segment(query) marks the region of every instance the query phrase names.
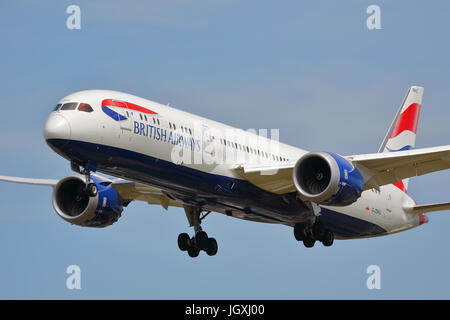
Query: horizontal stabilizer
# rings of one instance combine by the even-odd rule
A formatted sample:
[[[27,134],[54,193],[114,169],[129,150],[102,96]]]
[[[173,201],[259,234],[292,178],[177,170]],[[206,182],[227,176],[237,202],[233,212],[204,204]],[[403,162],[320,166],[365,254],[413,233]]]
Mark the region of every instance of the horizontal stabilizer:
[[[450,202],[445,202],[447,203],[442,203],[430,204],[422,205],[406,206],[403,208],[405,212],[410,213],[415,213],[419,214],[422,213],[439,211],[450,210]]]

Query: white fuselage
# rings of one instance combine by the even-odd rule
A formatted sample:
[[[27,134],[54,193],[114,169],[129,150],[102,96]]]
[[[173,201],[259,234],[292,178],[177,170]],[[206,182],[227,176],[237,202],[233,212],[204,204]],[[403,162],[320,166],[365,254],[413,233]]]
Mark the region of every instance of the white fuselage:
[[[254,133],[235,128],[164,105],[121,92],[101,90],[88,90],[69,95],[60,100],[60,105],[71,102],[88,104],[93,108],[92,113],[75,110],[59,110],[51,113],[45,127],[45,139],[54,150],[69,160],[78,161],[92,160],[98,163],[98,171],[122,178],[152,185],[185,202],[198,201],[203,207],[239,218],[256,221],[279,223],[290,225],[302,220],[309,209],[295,201],[295,192],[288,196],[268,193],[253,186],[239,175],[235,167],[245,164],[293,164],[307,151],[259,136]],[[343,207],[322,206],[316,214],[329,224],[338,238],[354,238],[376,236],[398,232],[420,225],[425,221],[419,215],[404,213],[403,206],[414,202],[405,192],[393,185],[386,185],[377,190],[364,191],[359,199],[351,205]],[[120,103],[124,101],[129,104],[124,107]]]

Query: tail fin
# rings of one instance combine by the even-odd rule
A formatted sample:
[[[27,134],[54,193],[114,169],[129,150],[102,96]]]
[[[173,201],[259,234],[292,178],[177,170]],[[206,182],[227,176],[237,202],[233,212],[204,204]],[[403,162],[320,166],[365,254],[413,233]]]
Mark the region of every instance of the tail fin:
[[[415,146],[415,142],[420,111],[424,88],[417,86],[411,86],[408,90],[398,111],[378,151],[379,153],[400,151],[413,149]],[[408,179],[405,179],[395,184],[399,188],[406,192],[408,187]]]

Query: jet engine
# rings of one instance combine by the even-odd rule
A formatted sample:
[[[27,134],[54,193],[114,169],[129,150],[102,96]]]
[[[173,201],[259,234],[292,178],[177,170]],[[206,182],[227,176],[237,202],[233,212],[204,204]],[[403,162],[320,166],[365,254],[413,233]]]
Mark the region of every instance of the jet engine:
[[[85,181],[82,176],[69,176],[59,181],[55,186],[52,197],[53,206],[57,214],[66,221],[79,226],[100,228],[108,226],[116,222],[119,218],[123,210],[122,202],[117,192],[108,181],[103,181],[97,177],[92,177],[92,180],[97,186],[98,191],[96,197],[90,197],[86,191],[85,185]]]
[[[293,171],[293,181],[296,189],[302,198],[318,204],[338,206],[346,206],[352,204],[360,197],[364,187],[364,180],[360,172],[349,161],[338,155],[326,152],[312,152],[306,154],[299,159],[296,164]]]

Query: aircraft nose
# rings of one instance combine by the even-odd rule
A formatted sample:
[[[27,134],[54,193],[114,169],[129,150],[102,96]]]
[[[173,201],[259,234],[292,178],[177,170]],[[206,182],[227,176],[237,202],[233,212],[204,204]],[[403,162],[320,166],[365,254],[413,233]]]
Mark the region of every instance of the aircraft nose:
[[[57,114],[51,114],[47,120],[44,127],[44,136],[45,140],[56,139],[70,139],[71,134],[71,130],[70,125],[66,118],[64,116]]]

